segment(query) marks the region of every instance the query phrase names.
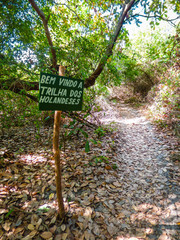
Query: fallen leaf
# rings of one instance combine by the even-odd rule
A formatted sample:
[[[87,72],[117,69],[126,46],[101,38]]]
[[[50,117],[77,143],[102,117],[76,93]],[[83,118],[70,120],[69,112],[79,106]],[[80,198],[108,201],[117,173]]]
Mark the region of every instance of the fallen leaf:
[[[62,240],[62,234],[58,234],[58,236],[57,234],[54,240]]]
[[[98,236],[100,235],[100,230],[98,225],[97,224],[93,224],[93,233]]]
[[[113,185],[117,187],[121,187],[121,184],[118,182],[113,182]]]
[[[43,186],[41,190],[42,193],[44,193],[45,189],[47,186]]]
[[[83,214],[85,218],[88,218],[86,219],[91,220],[92,210],[90,207],[87,207],[85,210],[84,214]]]
[[[77,222],[77,224],[80,228],[82,231],[84,227],[83,224],[84,223]]]
[[[124,213],[119,213],[117,217],[118,218],[122,219],[123,217],[124,219],[125,215]]]
[[[88,240],[90,239],[91,235],[88,231],[85,231],[84,234],[85,239]]]
[[[38,220],[38,215],[34,214],[33,214],[31,218],[31,223],[32,225],[36,225],[36,224]]]
[[[107,165],[108,166],[105,166],[106,171],[107,170],[111,170],[112,169],[111,166]]]
[[[85,201],[82,201],[82,204],[86,206],[90,205],[92,203],[87,200],[83,200]]]
[[[50,189],[53,191],[56,191],[56,186],[52,185],[50,185]]]
[[[4,233],[1,229],[0,232],[0,239]]]
[[[49,196],[49,200],[52,200],[54,197],[54,193],[51,193]]]
[[[97,185],[93,183],[90,183],[89,186],[91,188],[97,188]]]
[[[18,186],[21,188],[23,188],[27,186],[27,183],[23,183]]]
[[[6,223],[2,224],[2,228],[3,227],[5,231],[9,231],[10,229],[10,227],[11,223],[9,222],[4,222]]]
[[[118,229],[111,223],[111,224],[107,226],[107,229],[110,235],[112,236],[117,233]]]
[[[90,184],[87,182],[83,183],[82,183],[81,187],[84,187]]]
[[[42,221],[41,217],[37,222],[36,227],[37,231],[38,229],[42,222]]]
[[[30,234],[23,238],[22,240],[29,240],[33,238],[37,233],[36,229],[35,231],[34,229]]]
[[[66,227],[66,225],[64,224],[62,225],[61,226],[61,230],[64,231],[65,231]]]
[[[0,209],[0,214],[3,214],[8,212],[8,210],[4,209]]]
[[[28,227],[29,230],[33,231],[35,227],[34,226],[33,224],[29,224]]]
[[[49,223],[54,224],[56,222],[57,216],[54,216],[51,220],[51,222]]]
[[[67,233],[63,233],[62,236],[61,240],[62,238],[62,240],[66,240],[68,236],[68,234]]]
[[[54,224],[54,226],[50,228],[51,233],[54,233],[56,230],[57,228]]]
[[[44,232],[40,235],[43,239],[50,239],[52,237],[52,233],[50,232],[46,232],[48,231]]]
[[[15,229],[14,234],[16,234],[24,230],[24,227],[19,227]]]

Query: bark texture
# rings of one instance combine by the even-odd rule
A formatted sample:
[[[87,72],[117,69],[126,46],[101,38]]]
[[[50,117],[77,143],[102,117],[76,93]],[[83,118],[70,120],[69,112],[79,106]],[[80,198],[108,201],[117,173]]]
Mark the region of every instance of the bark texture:
[[[61,111],[55,111],[54,120],[53,139],[53,148],[55,163],[55,171],[56,189],[58,203],[59,213],[60,218],[63,219],[65,215],[62,193],[62,173],[61,175],[62,167],[62,163],[60,158],[59,143],[60,127],[61,115]],[[60,66],[59,75],[64,76],[65,68]]]
[[[48,26],[48,21],[50,16],[47,17],[49,18],[46,18],[44,12],[40,10],[38,6],[37,5],[34,0],[29,0],[30,3],[39,16],[42,20],[44,27],[46,36],[51,50],[52,58],[52,64],[54,71],[55,72],[56,72],[57,60],[55,48],[54,48],[50,33]]]

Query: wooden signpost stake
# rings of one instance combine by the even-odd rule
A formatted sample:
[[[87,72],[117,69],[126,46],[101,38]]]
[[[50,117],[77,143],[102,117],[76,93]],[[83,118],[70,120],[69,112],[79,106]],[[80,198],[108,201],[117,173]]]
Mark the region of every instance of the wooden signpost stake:
[[[61,115],[61,111],[81,111],[82,109],[84,81],[79,79],[73,79],[65,76],[65,67],[61,66],[59,68],[59,75],[54,75],[47,73],[40,73],[39,94],[39,110],[44,111],[49,111],[55,110],[54,120],[53,139],[53,148],[55,163],[55,170],[56,188],[58,204],[60,218],[63,219],[65,215],[62,193],[62,184],[61,186],[62,181],[61,177],[62,163],[60,158],[59,141],[60,129]]]
[[[60,218],[63,219],[65,215],[62,193],[62,176],[61,171],[62,169],[62,165],[60,157],[59,142],[60,129],[61,115],[61,111],[55,111],[54,117],[54,121],[53,138],[53,148],[55,163],[55,171],[56,189],[58,203],[59,213]],[[64,76],[65,74],[65,67],[61,66],[59,68],[59,75]]]

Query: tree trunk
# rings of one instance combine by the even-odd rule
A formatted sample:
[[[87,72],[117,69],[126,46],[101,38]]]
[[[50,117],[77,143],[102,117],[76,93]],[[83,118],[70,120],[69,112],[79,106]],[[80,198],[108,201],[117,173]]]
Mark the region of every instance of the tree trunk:
[[[59,144],[60,127],[61,117],[61,111],[55,111],[54,120],[53,140],[53,148],[55,163],[55,171],[56,189],[58,203],[59,213],[60,218],[63,219],[65,215],[62,193],[62,175],[61,173],[62,165],[60,157]],[[59,75],[64,76],[65,74],[65,67],[61,66],[59,68]]]
[[[86,88],[90,87],[94,85],[97,78],[100,75],[104,68],[108,59],[113,53],[113,49],[118,37],[122,27],[125,19],[129,10],[131,9],[135,2],[135,0],[130,0],[127,5],[126,3],[123,7],[119,20],[115,29],[114,34],[113,34],[108,46],[107,47],[105,54],[100,61],[96,69],[85,81],[84,87]]]

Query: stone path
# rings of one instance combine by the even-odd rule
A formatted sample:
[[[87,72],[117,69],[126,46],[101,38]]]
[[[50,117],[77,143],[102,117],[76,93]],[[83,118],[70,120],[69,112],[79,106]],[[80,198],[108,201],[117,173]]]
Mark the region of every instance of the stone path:
[[[111,109],[110,105],[105,105],[104,114],[102,114],[102,123],[109,124],[113,121],[112,127],[117,127],[117,133],[115,139],[117,146],[117,151],[118,173],[121,184],[121,187],[117,193],[118,199],[122,199],[122,201],[117,201],[115,205],[122,206],[124,210],[120,213],[118,226],[118,221],[112,223],[122,230],[117,232],[117,239],[157,239],[161,240],[176,239],[180,239],[180,195],[179,181],[179,167],[178,163],[174,164],[169,157],[172,150],[175,144],[173,138],[169,138],[165,134],[157,132],[151,123],[136,109],[121,103],[116,103]],[[106,182],[115,181],[115,179],[107,179]]]

